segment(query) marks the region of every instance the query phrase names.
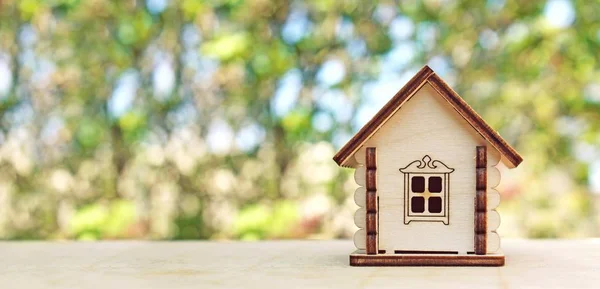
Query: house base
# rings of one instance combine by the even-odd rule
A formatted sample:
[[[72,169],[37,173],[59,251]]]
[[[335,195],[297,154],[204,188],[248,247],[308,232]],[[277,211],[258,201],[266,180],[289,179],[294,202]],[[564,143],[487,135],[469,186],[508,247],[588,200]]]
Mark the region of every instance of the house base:
[[[470,266],[491,267],[504,266],[505,262],[505,257],[502,251],[493,254],[481,255],[469,254],[465,255],[449,254],[384,254],[370,255],[366,254],[364,250],[358,250],[351,254],[349,259],[351,266]]]

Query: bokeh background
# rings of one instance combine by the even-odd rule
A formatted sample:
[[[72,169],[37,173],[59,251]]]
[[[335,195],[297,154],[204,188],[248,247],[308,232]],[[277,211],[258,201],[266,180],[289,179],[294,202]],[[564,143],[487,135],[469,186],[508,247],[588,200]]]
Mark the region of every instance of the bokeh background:
[[[354,211],[352,170],[338,168],[330,158],[424,64],[430,65],[524,156],[526,162],[503,177],[500,234],[513,237],[600,237],[600,18],[600,4],[596,1],[435,0],[423,1],[312,0],[308,1],[226,0],[21,0],[1,0],[0,9],[0,239],[220,239],[347,238],[354,233],[353,215]]]

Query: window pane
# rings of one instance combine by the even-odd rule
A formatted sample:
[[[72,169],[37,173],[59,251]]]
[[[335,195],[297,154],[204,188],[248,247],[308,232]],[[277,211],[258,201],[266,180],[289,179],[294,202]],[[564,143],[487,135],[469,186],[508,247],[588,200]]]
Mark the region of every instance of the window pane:
[[[411,184],[411,188],[412,192],[419,193],[420,193],[424,192],[425,188],[425,181],[424,177],[412,177]]]
[[[428,200],[429,204],[429,208],[428,208],[430,213],[441,213],[442,209],[442,198],[440,197],[430,197]]]
[[[425,209],[424,208],[424,198],[422,197],[412,197],[411,200],[411,209],[413,213],[423,213]]]
[[[438,193],[442,191],[442,178],[440,177],[429,177],[428,182],[429,188],[429,192],[436,193]]]

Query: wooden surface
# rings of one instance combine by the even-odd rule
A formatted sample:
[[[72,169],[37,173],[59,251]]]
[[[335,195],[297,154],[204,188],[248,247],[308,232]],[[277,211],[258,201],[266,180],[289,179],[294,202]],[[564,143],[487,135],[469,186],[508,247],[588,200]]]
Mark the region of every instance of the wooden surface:
[[[348,265],[349,255],[355,248],[350,241],[283,241],[244,243],[238,242],[140,242],[60,243],[28,242],[0,242],[0,288],[75,288],[79,289],[96,288],[148,288],[203,288],[311,288],[445,288],[599,288],[600,280],[600,240],[542,241],[514,240],[503,240],[503,250],[506,255],[506,265],[502,267],[481,268],[465,267],[352,267]]]

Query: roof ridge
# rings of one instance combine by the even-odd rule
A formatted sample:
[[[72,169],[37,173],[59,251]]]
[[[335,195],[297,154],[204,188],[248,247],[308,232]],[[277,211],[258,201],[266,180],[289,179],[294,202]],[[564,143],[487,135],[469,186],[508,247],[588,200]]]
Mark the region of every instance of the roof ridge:
[[[347,161],[349,157],[353,155],[360,146],[365,142],[415,93],[426,83],[430,84],[481,136],[493,146],[515,167],[519,165],[522,161],[522,157],[494,130],[445,82],[428,66],[426,65],[421,69],[372,117],[337,153],[332,159],[340,166],[347,166]]]

